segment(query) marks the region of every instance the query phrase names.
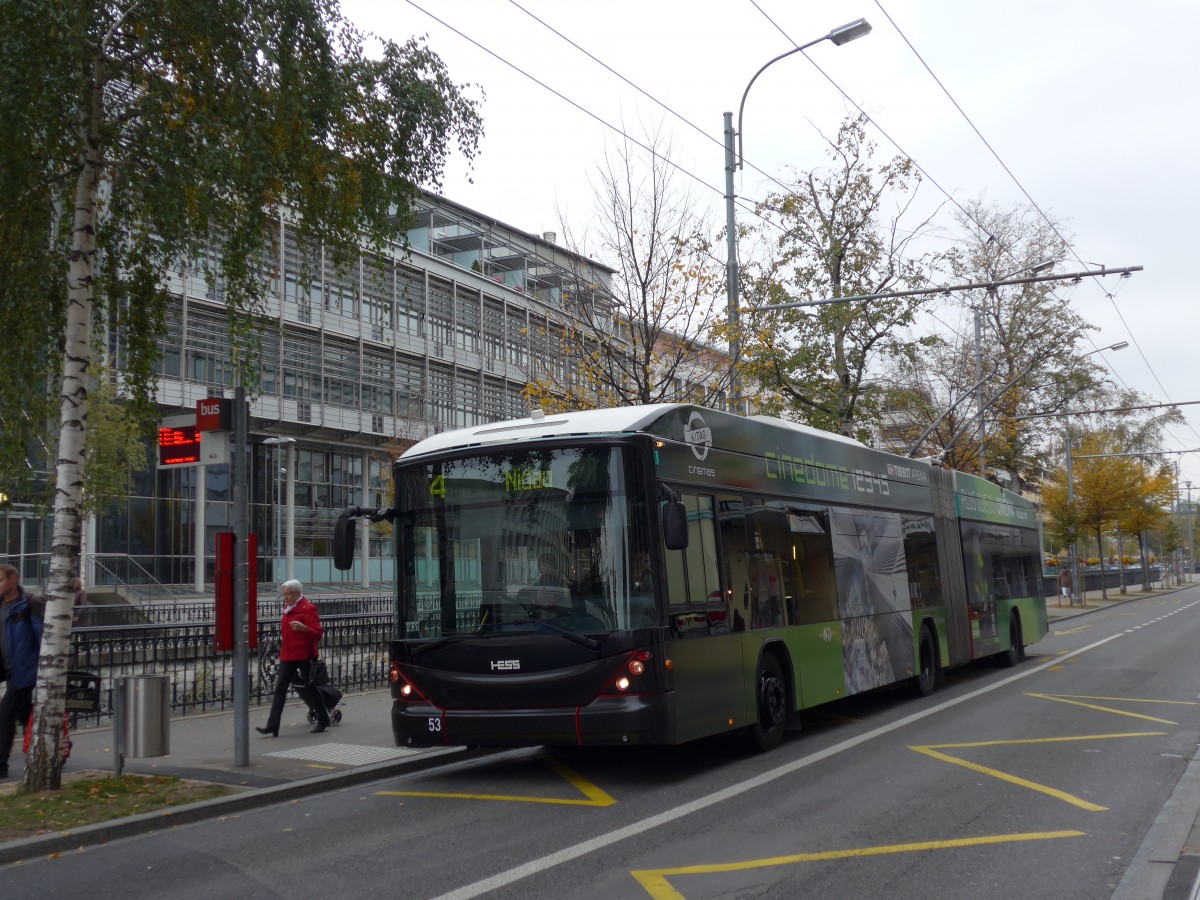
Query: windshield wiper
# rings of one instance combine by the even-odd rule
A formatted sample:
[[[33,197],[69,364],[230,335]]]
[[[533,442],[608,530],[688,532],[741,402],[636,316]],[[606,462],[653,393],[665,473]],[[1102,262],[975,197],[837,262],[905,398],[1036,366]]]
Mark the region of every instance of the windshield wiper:
[[[545,620],[535,619],[531,616],[529,622],[537,626],[543,626],[548,628],[574,642],[592,650],[600,649],[601,643],[595,639],[591,638]]]
[[[444,636],[429,643],[416,648],[411,653],[411,658],[414,660],[427,652],[455,643],[457,643],[470,637],[489,637],[491,633],[487,633],[480,631],[474,631],[470,632],[462,632]]]

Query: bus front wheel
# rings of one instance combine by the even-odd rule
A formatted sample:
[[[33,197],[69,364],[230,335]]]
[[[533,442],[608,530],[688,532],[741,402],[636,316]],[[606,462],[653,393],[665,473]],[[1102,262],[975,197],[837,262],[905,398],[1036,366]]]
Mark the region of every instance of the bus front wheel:
[[[782,667],[775,653],[767,652],[761,656],[756,679],[757,721],[749,730],[752,746],[759,751],[766,752],[779,746],[784,736],[788,712],[788,694]]]

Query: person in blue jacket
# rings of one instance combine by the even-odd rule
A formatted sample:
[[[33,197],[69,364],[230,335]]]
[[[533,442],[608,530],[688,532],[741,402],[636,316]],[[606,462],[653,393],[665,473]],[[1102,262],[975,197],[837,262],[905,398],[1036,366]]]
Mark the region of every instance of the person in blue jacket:
[[[9,770],[8,761],[18,724],[27,725],[31,714],[33,691],[36,680],[45,608],[44,601],[27,593],[20,584],[17,568],[0,563],[0,681],[6,681],[6,688],[0,702],[0,778],[8,777]]]

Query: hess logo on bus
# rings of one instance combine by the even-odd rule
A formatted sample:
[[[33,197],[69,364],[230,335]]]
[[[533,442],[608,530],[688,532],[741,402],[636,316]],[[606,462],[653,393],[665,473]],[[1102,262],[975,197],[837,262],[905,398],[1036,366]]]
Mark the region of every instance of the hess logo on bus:
[[[495,660],[491,661],[490,666],[492,671],[513,671],[520,670],[521,666],[519,659],[510,659],[508,660]]]

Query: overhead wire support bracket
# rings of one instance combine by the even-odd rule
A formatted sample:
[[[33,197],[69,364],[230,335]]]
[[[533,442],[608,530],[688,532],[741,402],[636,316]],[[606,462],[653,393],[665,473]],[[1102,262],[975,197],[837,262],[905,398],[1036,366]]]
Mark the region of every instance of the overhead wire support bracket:
[[[1120,275],[1127,278],[1133,272],[1142,271],[1143,267],[1139,266],[1103,267],[1098,270],[1063,274],[1038,275],[1006,280],[977,282],[960,285],[941,286],[901,291],[816,300],[750,307],[746,311],[750,313],[785,310],[793,308],[882,299],[894,299],[912,296],[939,294],[983,289],[993,290],[999,287],[1057,281],[1080,281],[1086,277],[1097,277],[1109,275]]]

